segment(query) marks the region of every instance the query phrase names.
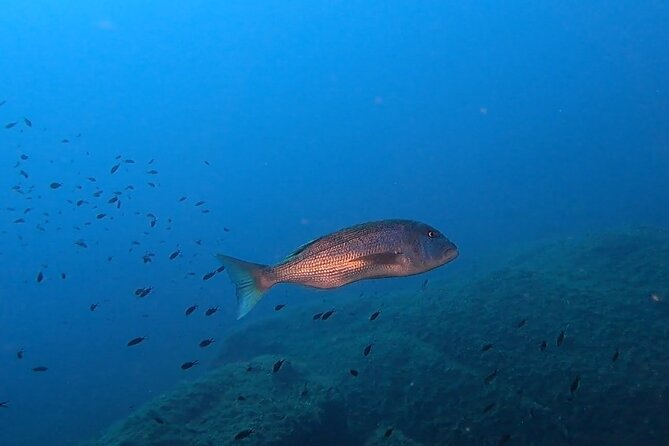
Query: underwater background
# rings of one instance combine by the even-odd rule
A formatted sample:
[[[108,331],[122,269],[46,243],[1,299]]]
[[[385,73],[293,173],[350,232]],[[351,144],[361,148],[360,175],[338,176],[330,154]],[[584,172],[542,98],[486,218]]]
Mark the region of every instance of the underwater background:
[[[502,445],[669,445],[669,7],[666,2],[213,1],[99,2],[5,1],[0,12],[0,404],[0,445]],[[272,290],[247,317],[236,321],[234,288],[214,256],[219,252],[259,263],[275,263],[307,241],[359,222],[403,217],[432,224],[457,244],[461,256],[446,266],[418,276],[359,282],[336,290],[318,291],[283,284]],[[326,321],[313,316],[335,310]]]

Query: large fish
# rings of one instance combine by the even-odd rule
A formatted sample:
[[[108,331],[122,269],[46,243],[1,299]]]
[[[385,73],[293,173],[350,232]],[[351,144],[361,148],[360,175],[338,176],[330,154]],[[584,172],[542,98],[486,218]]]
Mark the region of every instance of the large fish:
[[[363,279],[407,276],[426,272],[449,262],[458,256],[458,248],[440,232],[427,224],[408,220],[385,220],[361,224],[335,232],[304,244],[278,264],[271,266],[251,263],[223,255],[217,255],[218,260],[224,265],[235,285],[238,303],[237,318],[243,317],[255,306],[269,288],[279,283],[292,283],[320,289],[336,288]]]

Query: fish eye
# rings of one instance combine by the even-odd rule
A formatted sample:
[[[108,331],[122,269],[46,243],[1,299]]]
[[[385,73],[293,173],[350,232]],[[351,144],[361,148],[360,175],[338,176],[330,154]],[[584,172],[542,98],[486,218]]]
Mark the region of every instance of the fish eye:
[[[429,230],[427,233],[427,236],[430,238],[435,238],[439,236],[438,232],[433,230]]]

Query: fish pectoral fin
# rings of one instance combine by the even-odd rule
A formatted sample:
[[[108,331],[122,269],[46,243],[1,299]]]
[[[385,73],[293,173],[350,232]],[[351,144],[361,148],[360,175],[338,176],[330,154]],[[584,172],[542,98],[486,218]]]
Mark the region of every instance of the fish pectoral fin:
[[[352,258],[351,262],[360,262],[365,264],[384,265],[394,265],[399,263],[403,253],[378,253],[376,254],[371,254],[353,259]]]

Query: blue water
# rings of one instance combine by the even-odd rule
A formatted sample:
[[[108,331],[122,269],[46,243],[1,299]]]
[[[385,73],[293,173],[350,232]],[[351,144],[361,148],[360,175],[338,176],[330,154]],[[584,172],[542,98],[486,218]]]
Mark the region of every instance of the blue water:
[[[461,258],[443,269],[451,274],[475,269],[482,260],[536,242],[637,225],[669,228],[669,30],[669,6],[661,2],[347,2],[343,1],[191,2],[42,1],[5,1],[0,14],[0,142],[1,189],[0,234],[0,402],[9,400],[9,408],[0,408],[0,445],[63,445],[81,443],[156,396],[206,372],[217,351],[196,346],[202,338],[221,339],[236,327],[234,291],[224,272],[205,282],[201,276],[219,266],[213,255],[220,252],[263,263],[274,263],[303,242],[349,225],[376,219],[407,218],[429,222],[459,245]],[[266,316],[282,298],[297,306],[312,292],[281,287],[248,316],[247,324]],[[356,284],[355,292],[421,285],[422,277]],[[138,300],[135,289],[152,285],[151,295]],[[201,364],[185,373],[178,366],[193,359]],[[131,349],[125,343],[139,335],[148,339]],[[193,317],[184,317],[185,308],[200,305]],[[212,317],[203,316],[204,309],[220,306]],[[122,207],[107,202],[117,191]],[[147,252],[156,254],[148,264],[141,259]],[[49,367],[45,373],[32,372],[35,366]],[[182,254],[172,261],[168,256],[179,248]]]

